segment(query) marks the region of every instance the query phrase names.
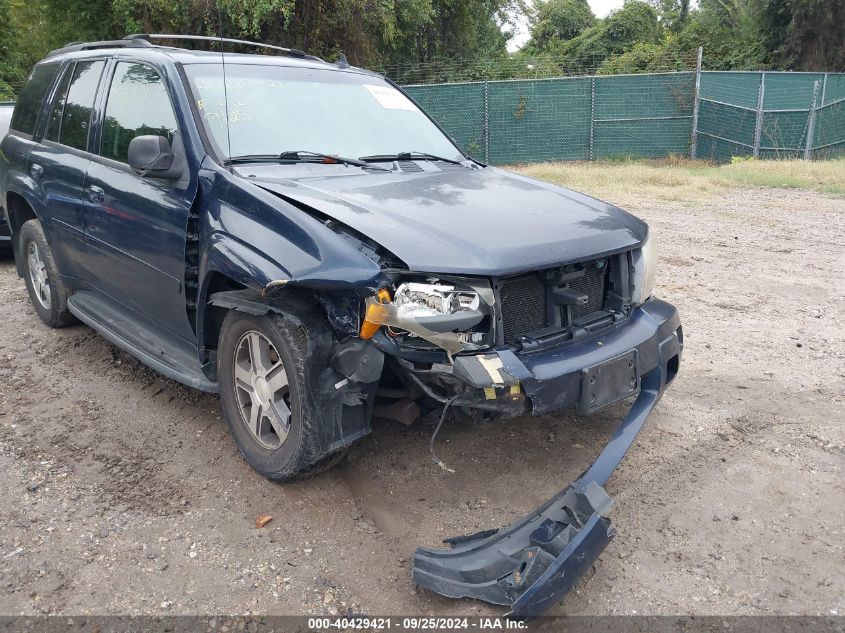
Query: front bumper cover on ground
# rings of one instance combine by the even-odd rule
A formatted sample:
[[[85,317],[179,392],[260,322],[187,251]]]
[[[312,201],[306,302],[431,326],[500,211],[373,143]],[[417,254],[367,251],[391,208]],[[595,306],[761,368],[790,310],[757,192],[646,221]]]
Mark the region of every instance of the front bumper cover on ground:
[[[602,487],[626,454],[675,371],[682,347],[677,312],[668,304],[661,302],[656,307],[662,318],[653,319],[651,331],[636,347],[647,360],[640,378],[640,392],[632,406],[595,462],[573,483],[528,516],[506,528],[446,540],[451,550],[417,549],[413,558],[412,579],[421,586],[448,597],[457,598],[467,597],[510,606],[508,617],[521,619],[539,616],[559,601],[591,566],[615,535],[615,529],[604,515],[613,503]]]

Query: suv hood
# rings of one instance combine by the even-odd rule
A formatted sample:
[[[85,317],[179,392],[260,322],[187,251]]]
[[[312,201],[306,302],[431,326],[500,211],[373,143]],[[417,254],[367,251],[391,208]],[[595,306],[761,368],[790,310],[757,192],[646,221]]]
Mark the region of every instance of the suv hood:
[[[474,169],[461,166],[417,161],[411,167],[416,173],[397,171],[383,172],[340,165],[244,165],[235,171],[255,184],[296,205],[331,217],[375,241],[401,259],[411,271],[493,276],[506,275],[600,257],[634,247],[646,238],[647,224],[613,206],[573,191],[490,167]]]

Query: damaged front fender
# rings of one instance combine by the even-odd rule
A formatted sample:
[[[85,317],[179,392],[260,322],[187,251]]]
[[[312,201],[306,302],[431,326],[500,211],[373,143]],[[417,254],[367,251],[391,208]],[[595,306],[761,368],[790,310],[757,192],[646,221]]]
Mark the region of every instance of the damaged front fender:
[[[384,353],[370,342],[354,338],[338,341],[324,318],[314,312],[311,305],[294,295],[286,296],[283,304],[254,291],[247,289],[214,293],[209,299],[209,305],[254,315],[276,314],[308,332],[307,353],[312,360],[304,381],[311,400],[321,411],[321,424],[316,427],[319,448],[327,454],[347,447],[371,431],[370,423],[375,396],[384,365]]]
[[[506,528],[445,540],[451,550],[417,549],[413,558],[412,579],[419,585],[445,596],[455,598],[474,598],[511,607],[508,618],[523,619],[539,616],[559,601],[591,566],[615,535],[615,529],[605,515],[612,503],[602,487],[628,450],[660,397],[665,381],[664,370],[659,366],[642,377],[641,391],[631,408],[598,458],[575,482],[526,517]]]

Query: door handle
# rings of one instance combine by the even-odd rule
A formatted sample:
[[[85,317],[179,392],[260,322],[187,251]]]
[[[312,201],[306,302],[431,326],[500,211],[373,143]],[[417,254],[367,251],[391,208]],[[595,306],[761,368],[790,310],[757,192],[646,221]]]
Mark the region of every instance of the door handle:
[[[43,175],[44,171],[43,167],[39,164],[33,163],[30,167],[30,172],[32,176],[36,179],[40,179]]]
[[[87,189],[87,196],[90,202],[95,203],[103,203],[105,198],[105,193],[103,189],[97,186],[89,186]]]

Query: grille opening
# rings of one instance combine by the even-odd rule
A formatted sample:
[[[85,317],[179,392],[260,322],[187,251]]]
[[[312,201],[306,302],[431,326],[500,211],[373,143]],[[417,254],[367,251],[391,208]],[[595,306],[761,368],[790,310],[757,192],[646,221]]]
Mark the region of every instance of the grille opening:
[[[505,343],[513,343],[521,336],[533,334],[549,334],[571,329],[575,320],[604,311],[608,284],[609,261],[605,259],[502,279],[500,285],[500,299],[503,335]],[[556,288],[567,289],[579,296],[587,296],[586,302],[578,305],[561,305],[552,293]]]
[[[506,343],[515,340],[517,336],[543,328],[547,325],[546,304],[546,288],[538,274],[533,273],[503,280],[500,289],[502,309],[502,325]]]

